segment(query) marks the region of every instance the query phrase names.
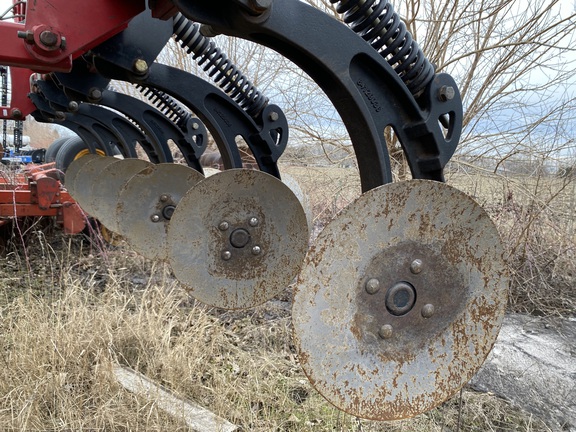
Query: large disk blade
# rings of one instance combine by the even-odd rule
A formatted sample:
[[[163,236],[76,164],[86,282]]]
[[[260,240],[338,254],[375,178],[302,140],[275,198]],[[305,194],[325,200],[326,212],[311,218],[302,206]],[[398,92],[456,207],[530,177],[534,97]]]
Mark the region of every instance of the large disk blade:
[[[187,166],[171,163],[165,163],[147,167],[129,179],[120,190],[119,201],[117,208],[117,223],[119,234],[123,235],[134,250],[149,259],[166,259],[166,240],[168,224],[177,205],[186,192],[200,181],[204,179],[203,175]]]
[[[75,196],[74,184],[79,175],[81,175],[81,171],[90,163],[94,161],[101,156],[94,154],[88,154],[75,160],[70,164],[66,172],[64,180],[64,184],[67,190],[71,196]]]
[[[258,305],[273,297],[287,286],[297,274],[307,251],[309,234],[305,214],[298,200],[290,189],[275,177],[259,171],[249,170],[228,170],[201,181],[182,198],[169,225],[167,242],[169,261],[178,280],[185,285],[197,300],[213,306],[229,309],[249,308]]]
[[[118,163],[119,159],[105,156],[101,157],[91,158],[84,163],[72,177],[68,183],[73,197],[84,211],[90,215],[95,217],[94,210],[92,203],[92,189],[95,182],[100,180],[102,170],[111,164]],[[73,163],[79,163],[83,158]]]
[[[415,180],[382,186],[366,193],[348,207],[322,231],[310,251],[298,281],[293,307],[295,341],[302,367],[315,388],[336,407],[359,417],[381,420],[392,420],[410,417],[431,409],[455,393],[470,379],[486,358],[497,336],[505,310],[508,279],[501,241],[494,225],[483,209],[464,193],[442,183]]]
[[[100,222],[110,230],[114,232],[118,232],[116,213],[119,197],[119,193],[122,186],[133,176],[147,167],[153,165],[149,162],[141,159],[127,159],[119,160],[118,158],[116,162],[105,166],[95,180],[91,189],[90,204],[92,211],[92,216],[96,217]]]

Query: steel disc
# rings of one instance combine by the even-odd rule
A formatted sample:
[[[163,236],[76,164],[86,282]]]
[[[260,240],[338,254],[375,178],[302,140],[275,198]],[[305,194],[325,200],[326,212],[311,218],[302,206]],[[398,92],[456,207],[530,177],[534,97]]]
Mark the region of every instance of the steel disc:
[[[104,156],[104,157],[91,158],[84,163],[78,170],[76,174],[72,176],[72,180],[68,181],[69,188],[71,194],[85,212],[92,216],[95,216],[93,207],[92,206],[92,189],[95,181],[100,180],[100,174],[105,167],[118,161],[116,158]],[[75,162],[80,162],[82,158]]]
[[[287,286],[297,274],[306,254],[309,236],[305,214],[298,200],[290,189],[275,177],[260,171],[235,169],[221,172],[200,182],[182,198],[169,225],[167,242],[168,258],[177,279],[188,288],[192,296],[200,301],[213,306],[230,309],[248,308],[258,305],[273,297]]]
[[[105,166],[99,173],[94,181],[91,189],[90,202],[89,206],[92,210],[91,214],[110,230],[117,233],[118,229],[116,215],[116,210],[118,203],[120,189],[130,178],[147,167],[153,165],[149,162],[141,159],[115,159],[116,161]]]
[[[127,181],[120,190],[117,211],[117,219],[118,233],[125,237],[134,250],[149,259],[166,259],[166,242],[167,228],[173,212],[180,200],[189,189],[205,178],[203,175],[188,166],[171,163],[163,163],[145,168]]]
[[[494,225],[481,207],[465,194],[443,183],[415,180],[382,186],[366,193],[348,207],[324,229],[311,249],[299,278],[293,306],[294,335],[301,365],[315,388],[335,406],[356,416],[379,420],[392,420],[410,417],[431,409],[455,393],[470,379],[486,358],[498,334],[505,308],[508,279],[501,241]]]
[[[64,184],[67,190],[72,197],[75,193],[74,188],[74,184],[79,174],[86,165],[90,162],[101,156],[94,154],[89,154],[85,156],[77,159],[72,162],[68,168],[65,175],[64,180]]]

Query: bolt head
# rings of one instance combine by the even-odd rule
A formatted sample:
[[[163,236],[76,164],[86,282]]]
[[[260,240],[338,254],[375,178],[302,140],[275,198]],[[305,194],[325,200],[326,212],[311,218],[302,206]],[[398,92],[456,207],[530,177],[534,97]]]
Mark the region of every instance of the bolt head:
[[[230,251],[226,250],[222,252],[221,257],[224,261],[227,261],[231,259],[232,257],[232,255]]]
[[[279,119],[279,115],[276,111],[272,111],[269,115],[269,119],[272,121],[278,121]]]
[[[249,221],[249,225],[252,227],[257,227],[259,223],[259,220],[255,217],[251,217]]]
[[[133,69],[135,73],[142,74],[146,74],[148,71],[148,66],[147,62],[143,59],[136,59],[133,65]]]
[[[413,260],[410,266],[410,271],[414,274],[420,274],[423,268],[423,264],[422,260],[418,259],[414,259],[416,260]]]
[[[375,294],[379,291],[380,287],[379,279],[373,278],[371,279],[370,279],[366,282],[365,287],[366,291],[370,294]]]
[[[218,227],[220,231],[227,231],[229,228],[229,223],[225,221],[222,221],[219,225]]]
[[[167,202],[169,200],[169,196],[166,194],[162,194],[160,197],[160,201],[163,202]]]
[[[426,318],[430,318],[434,315],[435,311],[435,309],[434,305],[430,304],[425,304],[422,308],[421,313],[422,317]]]
[[[68,105],[68,108],[70,112],[74,112],[78,111],[79,107],[79,106],[78,102],[74,101],[70,101]]]
[[[262,251],[260,246],[254,246],[252,249],[252,254],[255,255],[260,255]]]
[[[55,47],[58,42],[58,35],[48,30],[44,30],[46,31],[42,31],[39,37],[40,42],[44,45],[48,47]]]
[[[151,221],[155,223],[159,222],[161,218],[160,217],[158,214],[155,214],[151,216]]]
[[[445,102],[454,99],[456,93],[454,87],[450,86],[442,86],[438,91],[438,98],[440,101]]]
[[[93,100],[100,100],[102,97],[102,91],[99,89],[95,87],[89,90],[89,98]]]
[[[21,110],[17,108],[15,108],[11,110],[11,117],[14,119],[18,120],[22,119],[23,115]]]
[[[384,339],[388,339],[392,337],[393,335],[393,328],[391,325],[387,324],[385,325],[384,325],[380,328],[378,333],[381,338]]]
[[[200,127],[201,126],[197,123],[195,121],[192,125],[192,129],[194,130],[198,130]]]

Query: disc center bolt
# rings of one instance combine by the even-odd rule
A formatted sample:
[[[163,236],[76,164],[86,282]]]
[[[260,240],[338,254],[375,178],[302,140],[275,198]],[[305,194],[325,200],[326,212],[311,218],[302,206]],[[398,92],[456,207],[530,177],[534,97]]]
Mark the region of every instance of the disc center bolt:
[[[412,310],[416,301],[416,291],[413,285],[404,281],[402,281],[397,283],[389,289],[386,295],[385,303],[388,310],[392,315],[399,316],[405,315]]]
[[[233,230],[230,236],[230,243],[233,247],[238,248],[243,248],[249,243],[251,238],[250,234],[247,230],[240,228]]]

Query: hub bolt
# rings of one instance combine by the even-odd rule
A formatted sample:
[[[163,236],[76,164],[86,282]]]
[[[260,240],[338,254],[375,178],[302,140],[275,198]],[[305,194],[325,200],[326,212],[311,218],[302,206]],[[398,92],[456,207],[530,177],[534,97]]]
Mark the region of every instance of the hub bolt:
[[[252,254],[255,255],[260,255],[261,253],[261,247],[256,245],[252,249]]]
[[[381,338],[384,339],[388,339],[392,337],[393,333],[393,328],[391,325],[387,324],[381,327],[378,333]]]
[[[423,263],[422,260],[418,259],[413,260],[413,261],[410,266],[410,270],[413,274],[417,274],[421,273],[423,267]]]
[[[222,221],[219,225],[218,227],[220,231],[225,231],[229,229],[229,223],[225,221]]]
[[[151,216],[151,218],[152,222],[156,223],[160,221],[161,218],[160,217],[158,214],[155,214]]]
[[[227,261],[231,259],[232,257],[232,255],[230,251],[226,250],[222,252],[221,257],[223,260]]]
[[[370,294],[375,294],[379,291],[380,287],[379,280],[375,278],[371,278],[373,279],[370,279],[366,282],[365,287],[366,291]]]
[[[162,194],[160,197],[160,201],[163,202],[167,202],[169,198],[170,197],[166,194]]]
[[[430,318],[434,315],[435,311],[435,309],[434,305],[430,304],[426,304],[422,307],[421,314],[424,318]]]
[[[254,227],[258,226],[259,222],[259,220],[255,217],[251,217],[249,221],[249,225],[252,227]]]

